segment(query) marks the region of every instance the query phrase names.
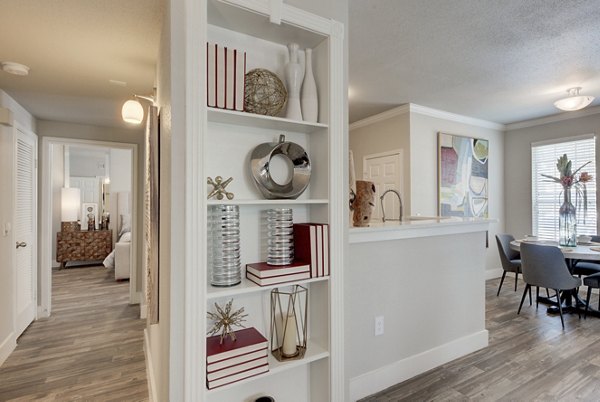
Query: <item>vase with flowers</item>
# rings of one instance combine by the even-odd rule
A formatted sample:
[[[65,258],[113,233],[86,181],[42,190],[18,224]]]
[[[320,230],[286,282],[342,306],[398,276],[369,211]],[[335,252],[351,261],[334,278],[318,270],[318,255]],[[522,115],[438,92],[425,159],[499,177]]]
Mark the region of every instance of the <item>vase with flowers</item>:
[[[580,172],[584,167],[590,163],[589,161],[584,164],[574,171],[572,171],[572,163],[568,158],[566,153],[557,160],[557,166],[560,176],[558,177],[542,174],[542,176],[548,178],[553,182],[561,184],[563,188],[563,203],[559,210],[559,245],[563,246],[576,247],[577,229],[577,208],[572,204],[571,189],[575,188],[577,199],[581,195],[584,218],[587,211],[587,193],[586,184],[593,178],[588,172]],[[577,206],[582,206],[577,201]]]

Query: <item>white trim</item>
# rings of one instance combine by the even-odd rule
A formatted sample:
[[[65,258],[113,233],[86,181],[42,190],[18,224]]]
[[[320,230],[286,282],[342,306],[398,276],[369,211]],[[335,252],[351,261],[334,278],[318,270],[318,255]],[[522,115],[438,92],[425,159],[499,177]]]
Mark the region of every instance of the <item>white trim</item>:
[[[488,330],[482,330],[398,361],[392,363],[372,371],[353,378],[349,382],[349,400],[354,401],[366,397],[391,386],[407,380],[415,376],[458,358],[479,350],[488,346]]]
[[[155,380],[153,363],[151,352],[149,337],[147,327],[144,330],[144,350],[145,354],[146,368],[148,388],[149,400],[150,402],[157,401],[156,380]]]
[[[349,125],[349,131],[351,131],[383,121],[384,121],[397,116],[409,113],[411,111],[410,104],[405,104],[394,108],[372,116],[354,122]]]
[[[50,316],[47,310],[45,310],[43,306],[38,305],[37,308],[37,314],[36,319],[47,318]]]
[[[495,279],[501,277],[503,272],[504,272],[502,268],[493,268],[491,269],[486,269],[485,272],[485,280]]]
[[[576,141],[582,140],[593,139],[595,138],[595,134],[591,133],[592,134],[586,134],[568,137],[563,137],[555,139],[533,142],[531,144],[531,148],[547,145],[557,144]]]
[[[456,122],[473,126],[496,130],[505,131],[505,125],[498,123],[485,120],[448,112],[411,103],[408,103],[397,107],[355,122],[349,125],[349,129],[350,131],[392,118],[407,113],[414,113],[422,115]]]
[[[146,319],[147,317],[147,305],[142,303],[140,303],[140,319]]]
[[[52,145],[73,145],[124,149],[131,150],[132,154],[131,162],[132,174],[131,190],[132,194],[132,226],[135,230],[132,237],[132,248],[130,266],[129,294],[130,304],[139,304],[139,298],[137,290],[137,251],[140,244],[138,240],[143,236],[138,233],[138,182],[139,178],[138,165],[138,145],[133,143],[121,143],[117,142],[57,137],[42,137],[42,158],[43,162],[41,169],[42,190],[40,215],[41,225],[40,241],[39,248],[41,252],[41,257],[38,261],[40,268],[40,275],[38,286],[40,297],[38,310],[43,312],[45,316],[51,315],[52,264],[52,219],[51,185],[52,167]]]
[[[410,106],[410,112],[451,121],[484,128],[503,131],[505,129],[505,125],[498,123],[453,113],[431,108],[411,103]]]
[[[564,112],[540,118],[532,119],[519,122],[511,123],[505,125],[505,131],[511,131],[529,127],[537,126],[547,124],[594,115],[600,113],[600,106],[593,107],[577,111],[568,112]]]
[[[16,342],[16,338],[14,332],[10,332],[6,338],[2,342],[0,345],[0,368],[2,365],[11,354],[17,346]]]
[[[136,291],[133,295],[133,297],[130,297],[130,304],[140,304],[141,300],[141,291]]]

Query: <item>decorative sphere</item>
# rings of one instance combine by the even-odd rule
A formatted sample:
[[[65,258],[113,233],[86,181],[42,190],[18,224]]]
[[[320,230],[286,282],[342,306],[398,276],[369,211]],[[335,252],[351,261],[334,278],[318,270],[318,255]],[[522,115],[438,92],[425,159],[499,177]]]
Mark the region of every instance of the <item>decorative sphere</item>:
[[[286,103],[288,94],[284,85],[277,75],[268,70],[259,68],[249,71],[245,76],[245,84],[244,109],[246,112],[272,116],[278,115],[283,109]]]

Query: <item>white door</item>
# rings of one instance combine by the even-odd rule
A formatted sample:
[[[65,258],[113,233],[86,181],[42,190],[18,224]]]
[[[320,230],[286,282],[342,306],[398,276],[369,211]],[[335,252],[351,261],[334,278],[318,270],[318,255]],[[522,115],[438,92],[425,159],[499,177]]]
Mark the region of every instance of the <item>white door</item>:
[[[14,232],[16,243],[15,259],[16,303],[16,323],[17,337],[21,334],[35,318],[36,310],[36,287],[37,271],[35,262],[37,245],[36,239],[37,217],[36,208],[37,186],[37,137],[32,134],[27,134],[17,130],[17,135],[15,141],[15,159],[16,163],[15,192],[15,228]]]
[[[382,219],[380,196],[388,189],[395,189],[404,197],[402,182],[402,174],[401,170],[402,164],[402,155],[401,151],[391,151],[390,153],[371,155],[365,156],[363,160],[363,179],[374,182],[376,190],[375,207],[372,215],[372,219]],[[397,196],[392,193],[388,193],[385,197],[384,204],[386,215],[386,219],[399,219],[399,202]]]

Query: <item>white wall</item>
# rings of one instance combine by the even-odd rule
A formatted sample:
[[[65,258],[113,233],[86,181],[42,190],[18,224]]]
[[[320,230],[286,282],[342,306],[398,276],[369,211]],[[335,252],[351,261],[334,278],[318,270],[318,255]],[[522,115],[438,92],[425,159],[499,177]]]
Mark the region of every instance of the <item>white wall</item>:
[[[14,226],[13,217],[14,205],[13,180],[14,172],[14,142],[15,128],[0,125],[0,190],[0,239],[0,363],[1,365],[16,346],[16,341],[14,332],[15,324],[14,320],[15,296],[14,256],[15,242],[13,231],[4,232],[6,225]],[[6,93],[0,89],[0,107],[11,109],[14,121],[28,130],[35,132],[35,118]]]
[[[600,134],[600,113],[592,115],[508,131],[505,136],[504,162],[505,168],[505,186],[507,190],[505,199],[506,215],[506,232],[512,234],[517,238],[532,232],[531,162],[531,143],[540,141],[589,134]],[[600,166],[600,136],[596,136],[596,166]],[[596,171],[595,178],[599,179]]]
[[[110,191],[113,192],[131,191],[132,175],[131,167],[132,159],[132,154],[131,150],[111,148],[110,151],[110,160],[109,169],[110,181]],[[140,180],[143,180],[143,170],[140,173]],[[143,154],[138,156],[143,159]]]
[[[69,160],[70,177],[101,177],[105,176],[105,170],[106,161],[105,156],[96,155],[92,155],[84,153],[78,153],[71,147],[69,154]]]

